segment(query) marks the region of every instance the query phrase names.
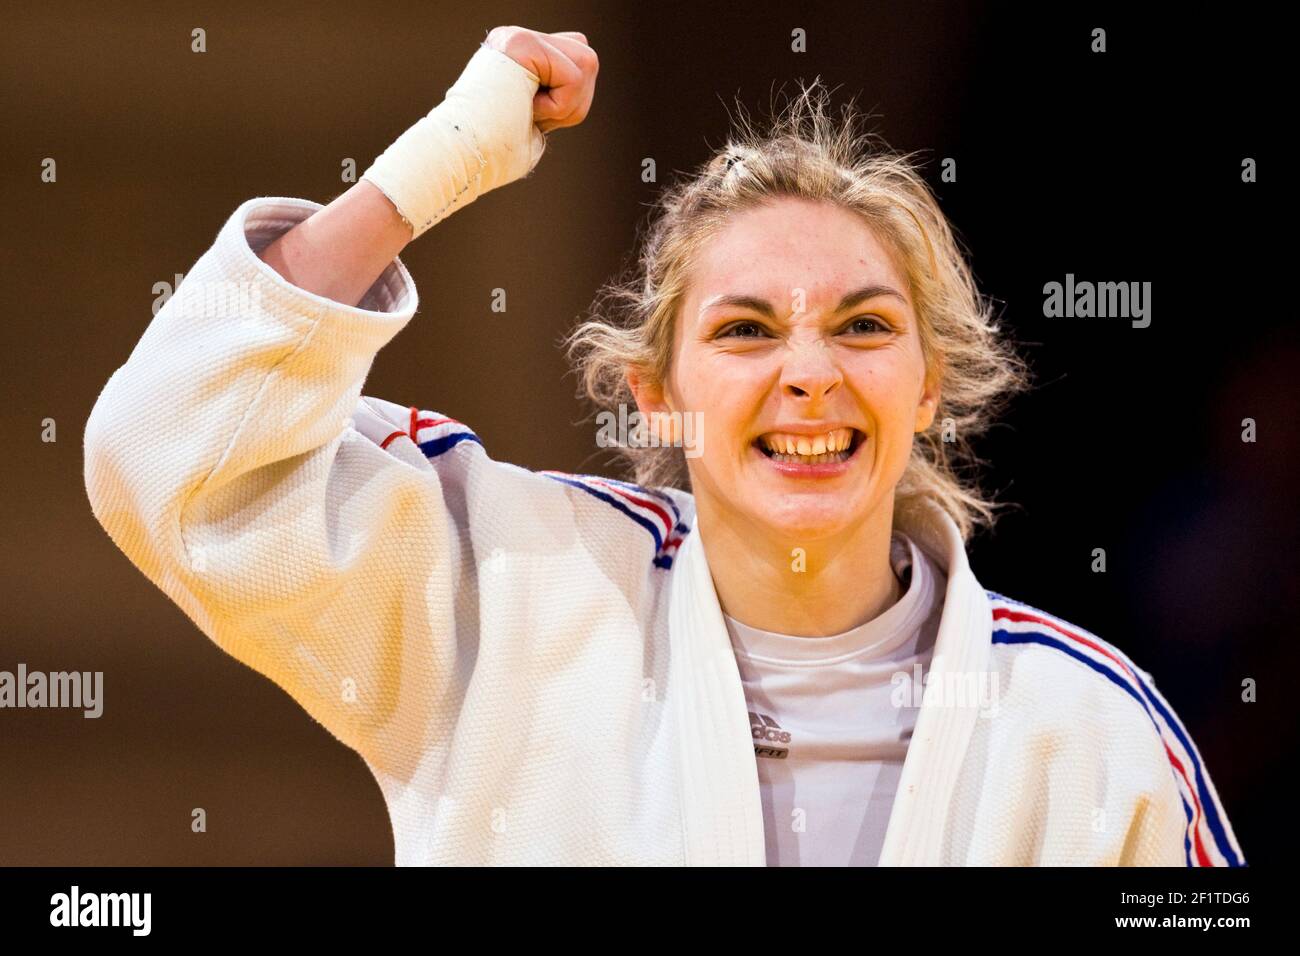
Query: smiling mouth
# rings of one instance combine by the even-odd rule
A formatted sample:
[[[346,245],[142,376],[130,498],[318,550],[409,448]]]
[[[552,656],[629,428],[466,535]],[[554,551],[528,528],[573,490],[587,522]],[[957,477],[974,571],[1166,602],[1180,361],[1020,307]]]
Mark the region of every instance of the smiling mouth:
[[[782,463],[802,465],[833,464],[846,462],[852,458],[866,439],[865,433],[853,427],[849,447],[838,452],[828,452],[818,455],[781,454],[768,448],[760,438],[756,438],[751,444],[770,460]]]

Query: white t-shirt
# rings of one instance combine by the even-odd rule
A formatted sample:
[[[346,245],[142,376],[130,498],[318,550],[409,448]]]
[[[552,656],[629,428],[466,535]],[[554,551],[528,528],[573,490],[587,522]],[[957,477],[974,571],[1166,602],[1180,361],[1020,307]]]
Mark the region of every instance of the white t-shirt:
[[[876,866],[903,764],[919,708],[924,676],[928,670],[941,615],[946,583],[944,572],[907,537],[896,530],[891,541],[891,564],[905,592],[899,601],[877,617],[842,634],[825,637],[784,635],[751,628],[724,614],[741,675],[750,714],[762,798],[768,866]]]

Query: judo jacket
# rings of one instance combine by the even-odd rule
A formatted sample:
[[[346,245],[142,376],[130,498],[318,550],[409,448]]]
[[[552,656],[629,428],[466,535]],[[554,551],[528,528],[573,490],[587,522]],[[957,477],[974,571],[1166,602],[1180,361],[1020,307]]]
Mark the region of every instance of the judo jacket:
[[[362,394],[373,359],[417,314],[418,290],[397,259],[355,307],[296,288],[257,256],[258,250],[321,206],[307,200],[261,196],[239,205],[103,389],[86,426],[84,478],[93,512],[119,548],[220,648],[276,683],[369,766],[388,804],[397,864],[765,865],[758,775],[745,698],[688,492],[580,474],[531,470],[494,459],[471,427],[443,413]],[[940,629],[883,846],[880,865],[1243,865],[1245,860],[1196,745],[1151,678],[1114,645],[1066,621],[983,588],[972,573],[957,526],[938,507],[926,507],[899,521],[948,576]]]

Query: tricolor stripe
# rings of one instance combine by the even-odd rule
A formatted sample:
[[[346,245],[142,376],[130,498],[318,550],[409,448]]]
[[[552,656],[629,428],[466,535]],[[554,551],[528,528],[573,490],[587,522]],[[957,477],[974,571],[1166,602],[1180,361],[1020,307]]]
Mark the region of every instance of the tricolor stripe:
[[[1154,687],[1154,682],[1114,646],[1089,633],[1043,611],[988,590],[995,624],[992,642],[1006,644],[1035,644],[1054,648],[1101,674],[1140,703],[1160,736],[1179,790],[1188,822],[1184,845],[1188,866],[1242,866],[1246,864],[1234,837],[1222,822],[1227,818],[1211,781],[1205,771],[1198,751],[1174,711]]]
[[[655,544],[654,566],[666,569],[671,568],[673,557],[689,528],[681,521],[679,508],[670,496],[658,491],[622,481],[591,475],[570,474],[553,470],[544,470],[537,473],[562,483],[578,488],[609,505],[635,522],[650,534]]]
[[[422,417],[419,408],[409,407],[410,418],[407,429],[394,431],[382,441],[381,448],[385,448],[394,440],[401,437],[406,437],[416,444],[427,458],[437,457],[463,441],[473,441],[482,446],[482,442],[474,432],[461,422],[445,416]],[[427,429],[437,429],[439,433],[421,441],[420,437]]]
[[[662,492],[616,479],[546,470],[537,473],[582,490],[611,506],[646,530],[655,543],[654,566],[667,569],[672,566],[673,556],[690,529],[681,521],[680,509],[672,497]],[[482,446],[481,440],[468,426],[452,418],[431,413],[423,413],[413,405],[409,410],[409,421],[406,430],[395,430],[382,441],[381,447],[386,448],[394,439],[407,438],[417,445],[426,458],[435,458],[464,441],[472,441]]]

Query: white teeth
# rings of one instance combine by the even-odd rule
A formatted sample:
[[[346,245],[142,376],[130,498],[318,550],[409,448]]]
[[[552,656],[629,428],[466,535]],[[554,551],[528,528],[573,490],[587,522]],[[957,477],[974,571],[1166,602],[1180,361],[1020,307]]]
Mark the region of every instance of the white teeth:
[[[761,437],[760,444],[770,451],[768,457],[777,462],[810,465],[846,461],[850,457],[853,434],[852,429],[842,429],[825,435],[812,438],[773,434]]]
[[[763,445],[770,450],[787,455],[813,456],[843,451],[849,447],[852,441],[853,429],[844,428],[833,430],[825,434],[811,437],[777,433],[772,433],[759,438]]]

